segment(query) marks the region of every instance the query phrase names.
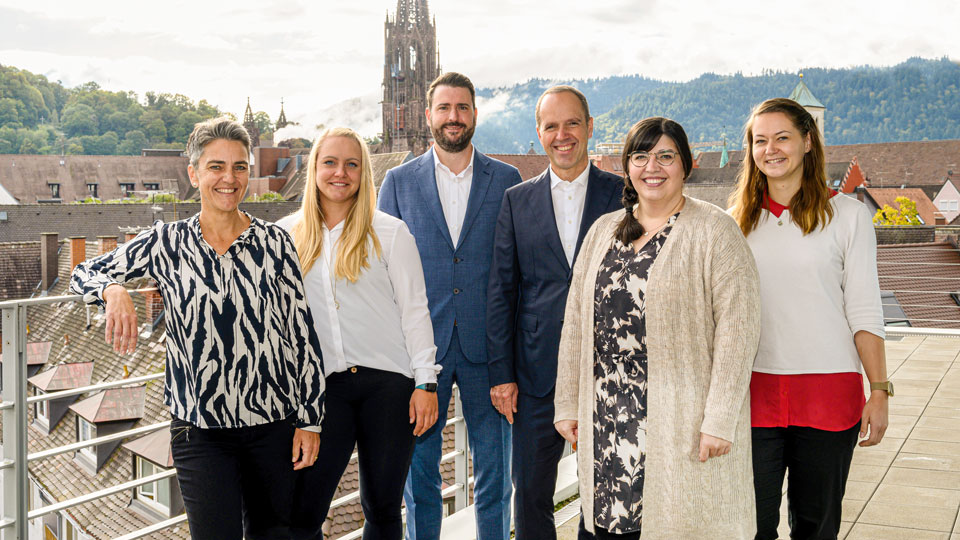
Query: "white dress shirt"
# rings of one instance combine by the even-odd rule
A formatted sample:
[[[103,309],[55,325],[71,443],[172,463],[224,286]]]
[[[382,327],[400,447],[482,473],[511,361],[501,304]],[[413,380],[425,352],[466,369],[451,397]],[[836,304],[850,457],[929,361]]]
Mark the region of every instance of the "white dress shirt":
[[[356,283],[343,279],[332,280],[332,262],[336,253],[336,245],[343,231],[344,221],[330,229],[323,228],[322,252],[304,278],[307,300],[311,309],[323,356],[325,374],[344,371],[354,365],[404,374],[415,379],[415,384],[435,383],[440,366],[435,363],[436,352],[420,256],[414,238],[403,221],[377,210],[373,219],[373,228],[381,244],[382,256],[378,260],[371,241],[368,246],[368,268],[363,269]],[[289,231],[299,218],[298,213],[279,220],[278,224]]]
[[[474,149],[471,144],[471,153],[468,166],[458,174],[454,174],[447,166],[440,162],[435,150],[432,149],[435,165],[435,174],[439,197],[452,242],[455,248],[457,246],[465,215],[473,177]]]
[[[558,233],[569,265],[572,267],[584,206],[588,178],[590,169],[589,165],[572,181],[562,180],[550,166],[550,172],[551,192]]]

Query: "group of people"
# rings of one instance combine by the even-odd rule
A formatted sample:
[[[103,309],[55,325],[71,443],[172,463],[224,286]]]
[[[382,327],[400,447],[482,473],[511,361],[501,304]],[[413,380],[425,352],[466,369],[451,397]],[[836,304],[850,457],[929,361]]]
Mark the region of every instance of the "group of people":
[[[222,117],[197,124],[187,143],[189,179],[200,191],[201,213],[184,221],[156,224],[115,250],[77,266],[71,288],[105,308],[106,338],[118,353],[134,351],[138,332],[135,307],[122,282],[148,277],[156,280],[166,305],[167,357],[165,398],[171,409],[171,447],[192,536],[198,540],[322,539],[322,525],[353,450],[357,449],[365,539],[401,539],[403,502],[408,540],[438,540],[442,518],[441,438],[454,382],[459,388],[472,456],[478,540],[508,540],[513,516],[518,540],[556,539],[552,501],[565,439],[577,449],[583,539],[776,538],[785,470],[792,539],[837,538],[844,488],[855,445],[877,445],[887,425],[887,397],[893,393],[885,372],[882,319],[872,222],[864,205],[828,189],[823,144],[813,118],[793,100],[771,99],[755,107],[747,123],[744,163],[729,212],[682,193],[695,163],[682,126],[659,116],[638,121],[624,140],[622,177],[599,170],[587,157],[594,124],[585,95],[571,86],[552,86],[536,102],[536,130],[551,165],[538,177],[522,182],[517,169],[482,154],[470,143],[478,120],[474,87],[467,77],[450,71],[431,83],[425,113],[435,141],[431,151],[387,172],[378,195],[364,139],[348,128],[327,129],[312,145],[301,209],[272,225],[239,210],[249,179],[250,138],[240,124]],[[872,384],[866,400],[860,366]]]

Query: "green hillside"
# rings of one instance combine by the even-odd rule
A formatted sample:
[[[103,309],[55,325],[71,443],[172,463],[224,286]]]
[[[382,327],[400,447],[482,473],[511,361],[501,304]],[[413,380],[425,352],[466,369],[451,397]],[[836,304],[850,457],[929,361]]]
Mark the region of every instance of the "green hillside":
[[[134,92],[112,92],[104,90],[92,82],[70,89],[39,75],[0,64],[0,154],[54,154],[64,152],[68,154],[139,155],[142,148],[182,148],[195,123],[221,114],[220,110],[203,100],[197,103],[182,95],[147,93],[142,102]]]
[[[946,59],[936,60],[913,59],[893,67],[881,68],[864,66],[848,69],[803,69],[804,81],[815,95],[826,106],[825,137],[830,145],[864,143],[948,139],[960,139],[960,65]],[[621,141],[632,123],[647,116],[660,115],[675,119],[683,125],[691,141],[713,141],[725,134],[739,143],[742,138],[742,129],[752,106],[770,97],[788,96],[799,79],[794,73],[771,72],[755,77],[706,75],[685,83],[668,84],[627,97],[610,110],[595,118],[595,138],[599,141]]]

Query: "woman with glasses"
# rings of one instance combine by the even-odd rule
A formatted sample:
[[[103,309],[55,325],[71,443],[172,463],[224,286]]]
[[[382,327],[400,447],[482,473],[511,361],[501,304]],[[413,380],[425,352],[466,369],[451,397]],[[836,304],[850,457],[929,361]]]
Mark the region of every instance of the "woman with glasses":
[[[746,398],[750,372],[759,339],[759,298],[756,266],[736,223],[718,207],[683,195],[682,185],[692,170],[693,160],[685,133],[677,122],[659,117],[642,120],[632,127],[623,146],[624,209],[598,218],[585,238],[575,268],[565,313],[560,347],[555,422],[562,436],[579,447],[578,466],[582,506],[581,538],[636,538],[651,539],[702,538],[751,539],[755,530],[749,439],[749,403]]]
[[[364,516],[364,540],[401,539],[401,497],[416,438],[433,426],[438,416],[436,351],[419,253],[414,239],[403,222],[375,209],[375,193],[368,147],[355,131],[338,127],[322,134],[312,147],[308,163],[308,175],[300,211],[278,222],[292,234],[303,270],[307,298],[319,337],[326,377],[326,409],[318,458],[319,466],[303,472],[298,481],[293,521],[296,539],[323,539],[321,528],[342,475],[356,445],[360,475],[360,498]]]
[[[824,150],[818,127],[810,114],[793,100],[778,98],[763,102],[754,109],[745,127],[746,149],[738,186],[731,200],[731,210],[753,252],[759,270],[762,311],[761,338],[751,383],[752,442],[758,528],[757,539],[776,539],[784,473],[789,469],[788,492],[791,539],[837,539],[845,485],[856,441],[867,436],[860,446],[879,444],[888,423],[887,400],[893,389],[886,377],[883,322],[876,262],[876,242],[870,213],[862,203],[831,191],[826,182]],[[861,365],[871,383],[870,399],[865,401]]]

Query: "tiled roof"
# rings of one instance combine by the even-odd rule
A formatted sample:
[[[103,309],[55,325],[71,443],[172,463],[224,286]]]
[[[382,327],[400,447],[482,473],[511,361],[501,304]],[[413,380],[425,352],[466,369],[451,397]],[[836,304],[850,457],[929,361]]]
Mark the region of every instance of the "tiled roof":
[[[549,165],[549,157],[545,154],[488,154],[488,156],[513,166],[517,168],[523,180],[528,180],[536,177],[543,173]]]
[[[78,388],[89,385],[93,370],[93,362],[74,362],[56,365],[28,379],[29,383],[45,392],[51,392]]]
[[[866,192],[874,202],[878,208],[883,208],[884,204],[898,210],[899,205],[895,200],[899,197],[907,197],[916,203],[918,214],[925,225],[934,225],[936,221],[935,213],[940,213],[933,203],[921,189],[917,188],[867,188]]]
[[[21,298],[30,297],[37,288],[41,280],[41,252],[38,232],[31,240],[38,241],[16,242],[6,242],[0,243],[0,301]],[[3,235],[8,223],[0,223],[0,239]]]
[[[607,154],[593,155],[590,159],[594,165],[602,170],[622,177],[624,174],[620,155]]]
[[[138,455],[162,467],[169,468],[173,467],[173,461],[170,440],[170,429],[160,429],[147,435],[138,438],[123,444],[122,447],[128,449],[134,454]]]
[[[960,256],[956,247],[946,242],[922,244],[880,245],[877,252],[880,289],[893,291],[898,302],[909,319],[912,326],[938,328],[960,328],[960,306],[949,294],[960,291]]]
[[[49,357],[50,350],[52,345],[52,341],[45,341],[43,342],[30,342],[26,344],[27,360],[27,365],[45,365]]]
[[[139,419],[143,417],[145,392],[145,387],[140,385],[133,387],[126,387],[106,389],[95,394],[70,406],[69,409],[90,422],[97,423],[114,421]]]
[[[141,156],[31,155],[0,155],[0,184],[23,205],[51,199],[52,191],[48,184],[59,183],[60,199],[66,203],[84,199],[90,195],[87,186],[88,182],[97,184],[98,197],[103,200],[123,198],[120,183],[132,183],[135,190],[146,190],[145,183],[157,183],[162,190],[175,190],[182,197],[190,187],[187,171],[188,159],[182,156],[146,157]]]

